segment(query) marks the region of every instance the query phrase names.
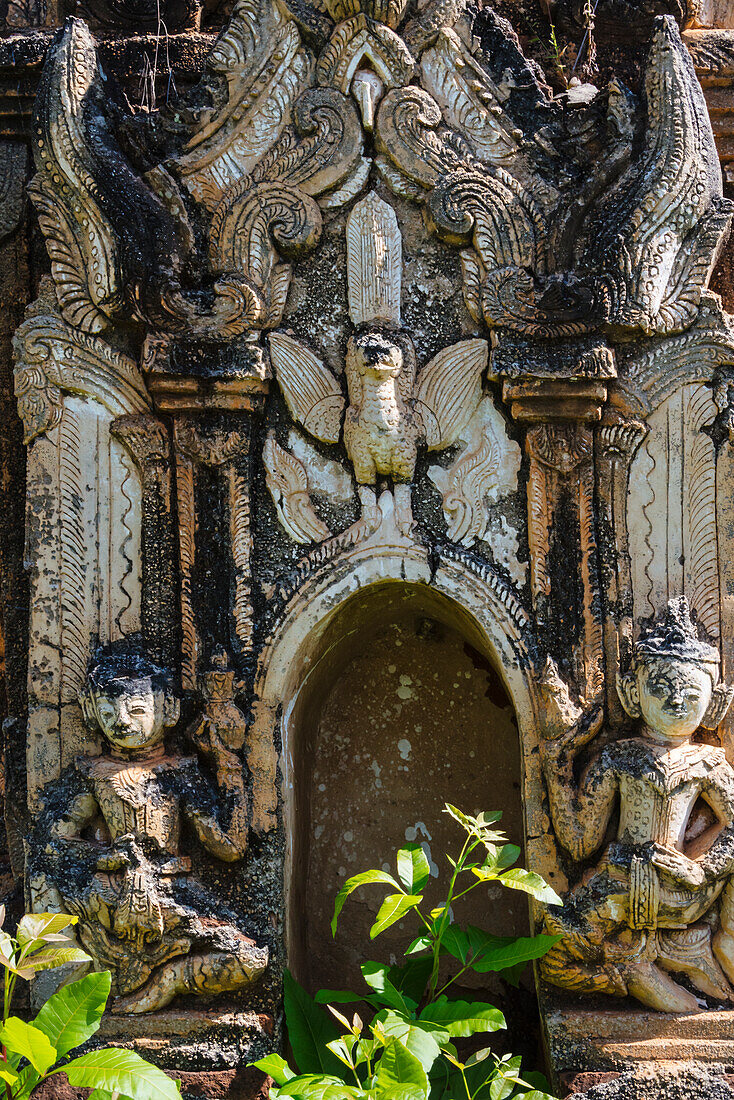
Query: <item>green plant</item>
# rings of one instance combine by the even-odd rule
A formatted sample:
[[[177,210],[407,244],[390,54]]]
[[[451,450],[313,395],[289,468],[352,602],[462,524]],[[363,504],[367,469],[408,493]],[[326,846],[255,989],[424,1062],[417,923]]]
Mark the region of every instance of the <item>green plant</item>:
[[[65,1060],[72,1050],[87,1040],[98,1030],[110,991],[111,977],[110,972],[93,972],[53,992],[30,1024],[10,1013],[17,978],[32,979],[41,971],[69,963],[91,963],[92,959],[72,942],[68,931],[78,918],[60,914],[26,914],[19,922],[15,937],[0,930],[0,961],[4,974],[3,1012],[0,1039],[2,1054],[0,1078],[7,1100],[26,1100],[43,1081],[58,1074],[65,1074],[72,1086],[93,1088],[89,1100],[180,1100],[177,1083],[132,1051],[116,1048],[95,1049],[71,1060]],[[4,907],[0,906],[0,929],[5,916]]]
[[[488,1046],[461,1057],[457,1042],[506,1027],[502,1013],[490,1004],[452,998],[452,985],[469,970],[479,974],[501,972],[513,983],[527,963],[542,956],[559,937],[498,937],[472,926],[463,927],[454,920],[454,905],[473,891],[492,883],[527,893],[543,903],[560,904],[558,896],[537,874],[514,866],[521,851],[492,827],[502,815],[488,812],[474,818],[447,804],[446,810],[465,830],[466,838],[457,860],[447,856],[451,874],[444,902],[427,912],[424,891],[431,873],[428,860],[420,844],[408,844],[397,852],[397,878],[381,870],[368,870],[349,879],[336,898],[332,929],[335,935],[339,916],[348,897],[361,886],[380,885],[387,890],[369,934],[372,940],[401,919],[413,916],[421,933],[405,949],[406,963],[396,967],[367,961],[361,968],[369,993],[322,990],[314,1000],[286,973],[285,1006],[289,1039],[299,1071],[297,1075],[280,1055],[272,1055],[254,1063],[275,1080],[269,1095],[273,1098],[297,1097],[306,1100],[502,1100],[522,1095],[527,1100],[549,1100],[541,1074],[521,1077],[520,1058],[496,1056]],[[333,1005],[364,1002],[375,1012],[367,1027],[356,1013],[350,1021]],[[325,1003],[341,1030],[318,1006]]]

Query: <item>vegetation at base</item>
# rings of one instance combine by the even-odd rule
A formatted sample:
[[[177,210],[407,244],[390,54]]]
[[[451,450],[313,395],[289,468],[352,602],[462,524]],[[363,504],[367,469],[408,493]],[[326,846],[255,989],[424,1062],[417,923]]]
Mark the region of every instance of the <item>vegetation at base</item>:
[[[372,941],[397,922],[410,917],[419,933],[406,947],[402,966],[389,966],[367,961],[360,967],[368,990],[364,992],[321,990],[315,1000],[287,973],[285,988],[286,1024],[297,1071],[275,1053],[253,1064],[271,1076],[270,1100],[292,1097],[302,1100],[507,1100],[518,1096],[528,1100],[551,1100],[542,1074],[521,1074],[521,1059],[507,1055],[499,1058],[488,1045],[460,1057],[461,1041],[505,1028],[503,1013],[488,1003],[454,998],[452,986],[467,972],[482,974],[498,971],[514,984],[527,963],[542,956],[559,937],[498,937],[473,926],[459,924],[453,915],[457,903],[478,888],[497,885],[524,892],[546,904],[560,904],[560,899],[538,874],[514,866],[521,851],[494,827],[501,813],[484,813],[474,818],[447,804],[445,809],[467,834],[457,859],[447,856],[451,876],[443,903],[427,911],[424,892],[430,878],[430,865],[421,844],[408,844],[397,852],[396,877],[381,870],[369,870],[349,878],[336,898],[332,929],[334,935],[344,903],[356,889],[379,885],[385,895],[369,934]],[[355,1012],[350,1018],[338,1007],[363,1002],[375,1011],[367,1024]],[[319,1005],[328,1005],[329,1016]]]
[[[10,1014],[17,978],[31,980],[41,971],[71,963],[90,964],[92,958],[74,944],[68,930],[78,919],[68,915],[47,913],[25,915],[19,922],[15,938],[1,929],[5,914],[0,905],[0,957],[4,978],[0,1073],[0,1088],[4,1087],[6,1100],[27,1100],[42,1082],[58,1074],[64,1074],[72,1086],[93,1088],[88,1100],[180,1100],[178,1084],[133,1051],[117,1048],[103,1048],[69,1059],[70,1052],[93,1036],[98,1029],[110,993],[111,977],[109,972],[93,972],[60,988],[50,996],[30,1024]]]

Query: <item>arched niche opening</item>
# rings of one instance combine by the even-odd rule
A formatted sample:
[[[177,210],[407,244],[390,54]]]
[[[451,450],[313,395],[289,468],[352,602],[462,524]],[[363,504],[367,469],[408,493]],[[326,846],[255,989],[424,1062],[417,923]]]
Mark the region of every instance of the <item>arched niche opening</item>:
[[[368,957],[398,962],[409,932],[398,923],[371,947],[368,932],[382,896],[379,890],[363,890],[344,909],[336,941],[328,929],[336,894],[348,876],[374,866],[394,871],[394,851],[408,839],[422,842],[445,883],[445,850],[455,851],[464,834],[442,810],[446,801],[469,811],[502,809],[502,826],[515,843],[523,843],[520,742],[514,708],[503,673],[480,624],[455,601],[424,583],[375,583],[352,594],[331,613],[306,659],[295,662],[302,671],[290,701],[284,699],[283,734],[288,764],[286,811],[290,837],[287,873],[289,966],[307,987],[362,987],[358,964]],[[461,918],[502,935],[528,933],[528,906],[524,894],[498,889],[477,891],[462,909]]]

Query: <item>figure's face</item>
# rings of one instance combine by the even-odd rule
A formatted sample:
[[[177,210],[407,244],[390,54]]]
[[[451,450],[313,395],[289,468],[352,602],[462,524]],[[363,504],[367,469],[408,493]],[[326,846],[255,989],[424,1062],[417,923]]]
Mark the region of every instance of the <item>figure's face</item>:
[[[368,366],[378,378],[396,377],[400,374],[402,363],[402,355],[397,347],[391,352],[382,356],[373,363]]]
[[[403,361],[402,351],[398,346],[382,345],[378,347],[368,346],[358,348],[358,357],[361,369],[364,374],[380,379],[391,377],[397,377],[401,372]]]
[[[699,727],[711,701],[713,688],[712,679],[705,669],[697,664],[665,658],[648,662],[640,667],[637,674],[637,685],[641,712],[646,725],[664,741],[681,742],[691,737]]]
[[[165,692],[154,687],[149,676],[148,677],[143,679],[124,681],[118,694],[95,692],[93,698],[94,711],[104,736],[114,746],[120,749],[137,750],[147,747],[151,748],[162,741],[167,724],[167,702]]]

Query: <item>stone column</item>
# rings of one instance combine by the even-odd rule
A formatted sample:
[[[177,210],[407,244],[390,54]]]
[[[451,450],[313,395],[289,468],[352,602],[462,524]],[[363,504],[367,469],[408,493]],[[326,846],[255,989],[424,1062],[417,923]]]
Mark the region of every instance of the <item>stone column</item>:
[[[238,354],[217,365],[217,348],[188,344],[184,347],[158,339],[147,346],[145,360],[149,387],[158,411],[172,422],[173,456],[179,576],[180,652],[181,681],[184,691],[195,692],[201,663],[220,645],[233,656],[239,673],[244,674],[251,656],[253,625],[250,570],[250,498],[252,417],[261,411],[267,391],[266,368],[263,350],[245,340]]]
[[[528,462],[528,532],[532,597],[543,641],[566,675],[574,680],[581,698],[596,699],[604,683],[604,638],[594,505],[595,494],[593,425],[599,422],[607,394],[607,379],[614,369],[611,353],[603,344],[579,349],[570,344],[565,360],[556,347],[550,354],[512,336],[502,336],[493,357],[494,375],[503,381],[503,397],[514,420],[526,426],[525,449]]]

